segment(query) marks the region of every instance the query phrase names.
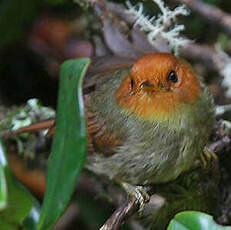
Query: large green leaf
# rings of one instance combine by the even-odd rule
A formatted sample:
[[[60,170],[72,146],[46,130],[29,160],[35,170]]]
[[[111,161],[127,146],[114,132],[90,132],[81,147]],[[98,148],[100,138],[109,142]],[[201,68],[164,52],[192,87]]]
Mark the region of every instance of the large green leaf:
[[[5,186],[3,183],[4,190],[8,192],[2,197],[5,197],[5,204],[0,211],[0,229],[9,230],[15,230],[24,225],[24,222],[31,213],[32,211],[38,215],[39,215],[38,207],[38,203],[36,201],[23,186],[16,181],[12,175],[9,168],[8,163],[2,142],[0,141],[0,170],[4,176],[4,180]],[[36,220],[30,217],[30,222],[36,222]],[[35,228],[25,228],[31,230]],[[0,183],[2,187],[2,180]]]
[[[47,187],[43,204],[39,223],[37,229],[43,230],[44,229],[50,229],[55,223],[65,209],[76,186],[77,179],[84,163],[86,148],[86,133],[83,101],[82,94],[82,82],[88,66],[90,64],[90,60],[86,58],[66,61],[61,67],[60,82],[60,86],[58,99],[56,131],[54,137],[52,145],[51,154],[49,161],[47,177]]]
[[[185,212],[178,213],[171,221],[167,229],[168,230],[231,230],[231,227],[223,226],[217,224],[210,215],[201,212],[193,211],[183,211]]]

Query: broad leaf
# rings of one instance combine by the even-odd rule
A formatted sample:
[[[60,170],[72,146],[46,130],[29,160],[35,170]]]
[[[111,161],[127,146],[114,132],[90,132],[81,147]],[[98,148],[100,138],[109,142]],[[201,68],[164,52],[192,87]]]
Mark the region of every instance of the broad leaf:
[[[168,230],[231,230],[231,227],[227,227],[219,225],[213,220],[212,216],[209,215],[201,212],[193,211],[183,211],[185,212],[178,213],[171,221],[167,229]]]
[[[47,177],[47,188],[43,204],[39,223],[36,229],[49,229],[53,226],[65,209],[76,186],[77,179],[84,163],[86,148],[86,133],[83,101],[82,94],[82,82],[88,66],[90,62],[90,60],[86,58],[66,61],[61,67],[60,82],[60,86],[58,100],[56,129],[52,145],[51,154],[49,161]]]

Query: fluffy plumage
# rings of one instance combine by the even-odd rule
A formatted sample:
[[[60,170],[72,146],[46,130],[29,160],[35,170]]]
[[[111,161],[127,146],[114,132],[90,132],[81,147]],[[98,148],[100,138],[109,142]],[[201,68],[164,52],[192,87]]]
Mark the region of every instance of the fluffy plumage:
[[[88,119],[88,129],[95,127],[94,132],[88,131],[92,154],[89,154],[87,158],[86,167],[97,174],[103,175],[115,180],[123,181],[136,185],[143,185],[154,183],[166,182],[174,179],[182,172],[190,168],[195,160],[202,152],[212,128],[214,120],[213,111],[213,100],[207,88],[201,83],[187,64],[170,54],[150,54],[140,59],[130,68],[119,69],[95,75],[96,80],[95,89],[85,97],[86,113],[93,114],[91,119]],[[179,78],[176,84],[167,81],[168,76],[171,71],[175,71]]]

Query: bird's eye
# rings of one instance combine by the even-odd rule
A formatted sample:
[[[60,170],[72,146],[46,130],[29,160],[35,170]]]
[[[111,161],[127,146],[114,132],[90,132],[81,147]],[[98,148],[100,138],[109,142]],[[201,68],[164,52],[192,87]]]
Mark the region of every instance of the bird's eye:
[[[177,83],[179,79],[175,71],[171,71],[168,76],[167,80],[173,83]]]
[[[144,82],[140,85],[140,89],[141,88],[148,86],[151,86],[150,82],[146,81]]]

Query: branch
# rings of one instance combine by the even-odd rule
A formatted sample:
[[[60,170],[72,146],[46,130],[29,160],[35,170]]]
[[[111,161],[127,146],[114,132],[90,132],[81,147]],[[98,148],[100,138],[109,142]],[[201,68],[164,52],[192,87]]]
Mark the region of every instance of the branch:
[[[126,203],[119,207],[112,215],[100,229],[101,230],[119,230],[120,228],[123,224],[125,219],[129,218],[132,215],[138,210],[138,207],[136,203],[135,204],[135,199],[131,199],[133,200],[130,200]]]
[[[231,128],[230,123],[229,121],[225,121],[221,119],[222,120],[217,121],[213,133],[216,137],[216,141],[213,141],[208,147],[209,150],[215,153],[220,153],[226,149],[228,147],[230,147],[231,142],[231,138],[230,134]]]
[[[217,7],[210,4],[207,4],[203,2],[200,0],[171,0],[169,1],[180,3],[186,4],[186,5],[198,14],[203,18],[210,22],[214,25],[214,24],[217,25],[223,29],[230,35],[231,35],[231,16],[223,11]]]

